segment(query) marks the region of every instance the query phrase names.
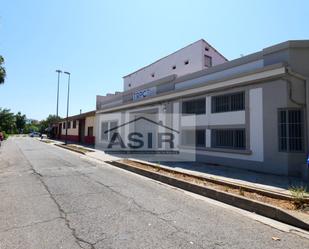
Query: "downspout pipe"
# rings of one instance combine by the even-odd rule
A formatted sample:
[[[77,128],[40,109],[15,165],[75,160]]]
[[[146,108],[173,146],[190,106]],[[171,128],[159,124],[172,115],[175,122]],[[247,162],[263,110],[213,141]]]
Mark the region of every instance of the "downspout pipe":
[[[303,107],[305,107],[306,113],[306,129],[305,133],[306,139],[307,155],[309,150],[308,148],[309,146],[309,107],[308,109],[309,105],[309,77],[307,77],[303,75],[293,71],[290,67],[287,67],[287,74],[288,74],[297,78],[301,80],[303,80],[305,89],[305,103],[299,103],[292,98],[292,90],[291,83],[288,79],[287,81],[289,85],[289,97],[292,102]]]

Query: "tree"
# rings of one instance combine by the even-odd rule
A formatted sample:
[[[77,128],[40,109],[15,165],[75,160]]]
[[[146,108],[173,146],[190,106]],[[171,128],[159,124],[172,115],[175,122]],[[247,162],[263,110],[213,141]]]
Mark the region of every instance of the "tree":
[[[43,133],[49,128],[50,130],[52,127],[52,125],[58,123],[62,118],[56,115],[52,115],[50,114],[46,119],[41,121],[40,124],[40,132]]]
[[[26,122],[26,115],[22,115],[21,112],[19,112],[15,115],[15,119],[16,127],[19,132],[25,128]]]
[[[30,124],[26,124],[23,130],[23,133],[26,134],[33,132],[38,132],[39,130],[38,125]]]
[[[5,80],[6,75],[6,71],[4,67],[2,66],[4,63],[4,59],[0,54],[0,84],[3,84]]]
[[[5,109],[0,108],[0,129],[3,130],[8,133],[12,133],[14,130],[16,126],[15,120],[15,116],[14,113],[11,112],[10,109]]]

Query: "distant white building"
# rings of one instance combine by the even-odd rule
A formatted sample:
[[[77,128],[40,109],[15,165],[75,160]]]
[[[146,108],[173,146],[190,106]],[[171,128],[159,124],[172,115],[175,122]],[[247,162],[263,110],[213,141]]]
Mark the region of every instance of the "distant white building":
[[[164,78],[168,76],[175,75],[175,77],[178,77],[208,68],[216,65],[221,64],[227,61],[227,59],[208,43],[205,40],[201,39],[179,50],[156,61],[151,64],[140,69],[123,77],[124,83],[124,92],[131,89],[156,80]]]
[[[40,122],[38,120],[32,119],[26,119],[26,124],[37,124]]]

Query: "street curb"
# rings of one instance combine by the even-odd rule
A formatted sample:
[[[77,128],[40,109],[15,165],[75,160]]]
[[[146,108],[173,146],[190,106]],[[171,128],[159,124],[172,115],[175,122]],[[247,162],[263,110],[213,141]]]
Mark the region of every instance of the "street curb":
[[[130,161],[139,163],[146,166],[150,166],[158,169],[162,169],[171,173],[176,174],[180,174],[191,177],[192,176],[200,180],[205,180],[209,182],[229,187],[237,189],[241,188],[241,189],[245,191],[250,192],[261,194],[268,197],[276,198],[284,200],[292,201],[294,200],[292,196],[283,193],[279,193],[275,191],[267,190],[255,187],[252,187],[244,184],[238,183],[234,183],[230,181],[220,179],[216,179],[212,177],[202,176],[193,173],[193,174],[177,170],[171,169],[170,167],[166,166],[159,165],[157,164],[129,158]],[[309,204],[309,198],[305,198],[305,202]]]
[[[59,144],[54,144],[57,146],[68,150],[76,152],[81,154],[86,155],[86,153],[77,149],[76,149],[69,147]]]
[[[144,176],[167,184],[197,194],[222,202],[226,203],[233,206],[273,219],[299,228],[309,231],[309,224],[291,215],[282,209],[274,206],[257,201],[251,200],[244,197],[203,186],[198,185],[180,180],[157,173],[134,167],[127,164],[116,161],[106,161],[106,163]]]

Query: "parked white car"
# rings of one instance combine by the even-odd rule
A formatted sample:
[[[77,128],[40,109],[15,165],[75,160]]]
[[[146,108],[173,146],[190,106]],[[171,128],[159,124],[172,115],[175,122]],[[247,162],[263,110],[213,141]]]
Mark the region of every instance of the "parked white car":
[[[28,135],[31,137],[40,137],[41,134],[38,132],[32,132]]]

